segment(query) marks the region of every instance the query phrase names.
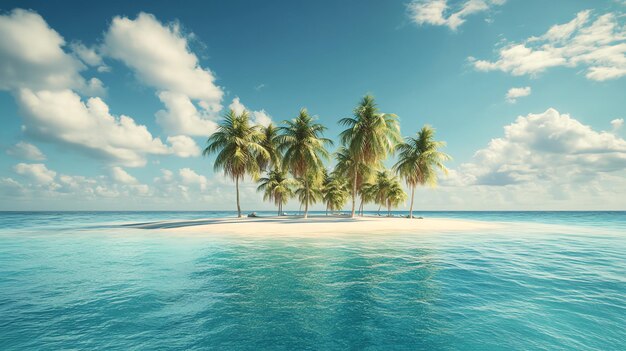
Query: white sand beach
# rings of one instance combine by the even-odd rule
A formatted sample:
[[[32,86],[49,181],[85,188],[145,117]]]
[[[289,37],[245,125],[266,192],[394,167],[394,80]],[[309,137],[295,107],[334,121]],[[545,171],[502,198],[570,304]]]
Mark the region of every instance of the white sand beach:
[[[142,229],[157,229],[179,234],[192,234],[196,235],[213,234],[252,235],[275,236],[327,236],[362,233],[367,234],[387,234],[391,233],[414,234],[438,232],[467,231],[498,228],[501,224],[489,222],[441,218],[412,219],[395,217],[383,217],[369,216],[353,218],[333,216],[311,216],[307,219],[293,216],[285,216],[283,217],[233,218],[216,218],[193,220],[176,220],[146,223],[130,224],[125,226]]]

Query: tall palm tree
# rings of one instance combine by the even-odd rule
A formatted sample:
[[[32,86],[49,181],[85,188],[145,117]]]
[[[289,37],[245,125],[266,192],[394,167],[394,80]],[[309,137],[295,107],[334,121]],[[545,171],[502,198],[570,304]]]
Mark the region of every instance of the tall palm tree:
[[[269,153],[261,146],[262,135],[258,127],[251,125],[249,120],[248,113],[245,111],[238,115],[231,109],[223,117],[218,126],[217,131],[210,136],[207,141],[207,146],[203,151],[203,156],[218,153],[213,166],[215,171],[223,170],[224,174],[235,181],[238,217],[242,217],[241,212],[239,193],[239,181],[248,175],[255,179],[257,178],[260,172],[257,160],[269,158]]]
[[[294,189],[296,182],[292,179],[287,177],[287,173],[279,169],[276,169],[269,172],[267,176],[259,179],[259,185],[256,190],[264,192],[263,201],[273,201],[278,208],[278,215],[281,216],[283,212],[282,208],[294,194]]]
[[[260,128],[262,136],[261,145],[268,153],[269,158],[259,157],[257,161],[261,170],[269,171],[280,167],[281,157],[279,150],[278,137],[279,139],[279,128],[271,122],[268,126],[264,127],[261,126]]]
[[[449,155],[438,150],[445,146],[445,142],[434,140],[434,129],[426,124],[417,134],[415,138],[407,137],[404,142],[397,145],[396,149],[399,153],[398,160],[394,167],[395,172],[402,177],[411,189],[411,198],[409,218],[413,218],[413,209],[415,189],[417,185],[421,185],[428,184],[434,187],[437,183],[437,168],[447,174],[447,169],[443,163],[451,159]]]
[[[330,174],[325,174],[322,190],[322,198],[326,206],[326,213],[328,216],[328,211],[336,211],[341,209],[347,201],[349,194],[348,185],[346,179],[339,174],[334,172]]]
[[[366,95],[354,110],[354,117],[344,118],[339,121],[340,125],[347,127],[340,135],[341,142],[347,149],[351,158],[357,163],[362,163],[370,166],[377,163],[386,158],[388,154],[393,152],[395,144],[401,141],[399,125],[397,116],[393,114],[380,113],[376,105],[372,96]],[[352,218],[355,214],[356,204],[356,198],[358,191],[358,185],[355,180],[352,185]],[[358,179],[358,167],[355,167],[354,172],[353,179]]]
[[[323,169],[323,160],[328,159],[329,154],[325,147],[332,144],[331,140],[323,137],[323,132],[327,129],[322,125],[314,122],[313,118],[308,114],[307,110],[303,108],[295,119],[284,122],[284,126],[279,128],[281,133],[278,139],[279,143],[279,150],[283,152],[283,157],[282,168],[291,172],[294,177],[302,180],[304,188],[306,188],[305,194],[310,194],[309,189],[311,185],[309,183],[310,177],[315,176]],[[305,209],[304,218],[308,218],[308,208],[311,198],[305,198]]]

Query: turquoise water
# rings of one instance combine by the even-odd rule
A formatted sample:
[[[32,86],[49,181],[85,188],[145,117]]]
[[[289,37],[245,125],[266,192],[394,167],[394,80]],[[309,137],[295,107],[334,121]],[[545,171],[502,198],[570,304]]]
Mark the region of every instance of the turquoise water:
[[[189,219],[233,215],[225,212],[143,212],[0,213],[0,350],[52,350],[69,349],[92,350],[198,350],[202,349],[255,350],[303,349],[440,350],[623,350],[626,337],[626,212],[422,212],[425,217],[448,217],[505,222],[505,226],[493,231],[418,234],[402,233],[350,235],[319,238],[265,238],[221,235],[207,236],[176,236],[158,231],[123,228],[113,224],[172,219]]]

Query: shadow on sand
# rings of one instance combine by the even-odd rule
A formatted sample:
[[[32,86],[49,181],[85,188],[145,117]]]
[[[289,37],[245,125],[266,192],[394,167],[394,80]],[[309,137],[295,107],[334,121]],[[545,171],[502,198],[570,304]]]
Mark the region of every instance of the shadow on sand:
[[[261,217],[249,218],[245,217],[241,218],[218,218],[194,220],[159,221],[152,222],[132,223],[119,225],[119,227],[145,229],[168,229],[189,227],[216,224],[220,224],[267,223],[273,223],[289,225],[294,225],[308,223],[337,223],[339,219],[341,222],[346,221],[354,221],[359,220],[345,215],[334,215],[330,216],[311,216],[305,220],[302,216]]]

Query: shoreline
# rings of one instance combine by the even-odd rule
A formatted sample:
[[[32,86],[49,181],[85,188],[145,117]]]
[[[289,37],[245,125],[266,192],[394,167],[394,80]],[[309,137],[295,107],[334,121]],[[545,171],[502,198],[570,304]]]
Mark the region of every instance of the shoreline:
[[[440,218],[409,219],[402,217],[390,217],[366,216],[353,218],[342,216],[313,215],[305,219],[300,216],[246,217],[239,218],[233,217],[199,219],[191,220],[173,220],[126,224],[121,227],[151,230],[157,230],[180,234],[209,235],[218,234],[241,235],[285,236],[327,236],[349,234],[416,234],[491,229],[501,227],[499,223],[475,220]]]

